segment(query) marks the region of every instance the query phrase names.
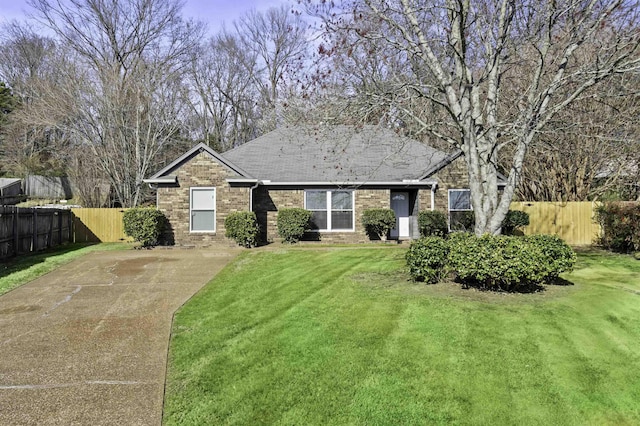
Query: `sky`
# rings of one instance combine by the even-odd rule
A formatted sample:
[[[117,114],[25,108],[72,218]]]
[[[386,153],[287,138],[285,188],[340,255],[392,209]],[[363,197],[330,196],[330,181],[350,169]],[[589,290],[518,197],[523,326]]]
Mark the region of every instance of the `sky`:
[[[193,18],[207,23],[211,34],[216,33],[222,26],[224,21],[229,28],[233,20],[238,18],[250,9],[255,9],[259,11],[263,11],[271,7],[283,4],[291,4],[291,2],[284,0],[185,0],[183,11],[184,18]],[[0,0],[0,24],[14,19],[19,20],[23,20],[29,10],[26,0]]]

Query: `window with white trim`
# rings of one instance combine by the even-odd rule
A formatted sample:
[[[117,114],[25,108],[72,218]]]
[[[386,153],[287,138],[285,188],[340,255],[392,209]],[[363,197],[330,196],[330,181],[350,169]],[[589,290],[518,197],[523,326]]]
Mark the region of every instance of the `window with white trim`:
[[[305,190],[305,209],[312,211],[312,230],[321,231],[354,231],[355,227],[354,222],[354,192],[350,190]]]
[[[216,195],[215,188],[207,187],[194,187],[190,189],[190,232],[216,232]]]
[[[449,218],[449,226],[450,230],[472,230],[473,219],[472,208],[470,197],[470,189],[450,189],[448,192],[449,200],[448,204]]]

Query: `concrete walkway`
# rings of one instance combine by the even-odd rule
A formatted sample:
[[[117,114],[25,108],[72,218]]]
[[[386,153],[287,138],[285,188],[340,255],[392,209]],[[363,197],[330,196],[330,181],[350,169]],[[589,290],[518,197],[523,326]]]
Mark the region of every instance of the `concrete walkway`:
[[[190,250],[113,251],[92,253],[5,295],[0,298],[0,425],[160,425],[166,362],[172,314],[240,251],[225,247],[220,249]]]

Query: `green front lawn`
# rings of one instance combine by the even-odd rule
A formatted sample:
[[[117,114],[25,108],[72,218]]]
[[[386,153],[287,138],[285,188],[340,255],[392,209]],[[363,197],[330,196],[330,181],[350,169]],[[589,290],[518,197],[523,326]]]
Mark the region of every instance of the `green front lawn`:
[[[554,424],[640,424],[640,262],[628,257],[596,252],[581,253],[575,273],[564,276],[575,285],[553,286],[543,293],[514,295],[462,290],[458,284],[425,285],[408,282],[403,270],[405,249],[395,247],[292,249],[244,252],[176,314],[171,344],[164,417],[165,424],[367,424]]]

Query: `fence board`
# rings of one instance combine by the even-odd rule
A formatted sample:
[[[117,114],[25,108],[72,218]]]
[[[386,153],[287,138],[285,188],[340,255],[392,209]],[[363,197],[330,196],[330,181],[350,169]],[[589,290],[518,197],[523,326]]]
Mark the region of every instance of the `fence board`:
[[[530,215],[530,225],[524,228],[524,234],[554,234],[559,236],[571,245],[591,245],[597,238],[600,233],[600,226],[594,220],[595,210],[598,204],[593,202],[513,202],[510,209],[524,211]]]
[[[72,214],[69,210],[57,209],[20,208],[12,206],[0,206],[0,259],[46,249],[71,240],[71,218]]]
[[[123,214],[126,209],[116,208],[75,208],[70,210],[72,210],[74,217],[73,221],[74,225],[74,242],[114,242],[131,241],[131,239],[124,234]]]

